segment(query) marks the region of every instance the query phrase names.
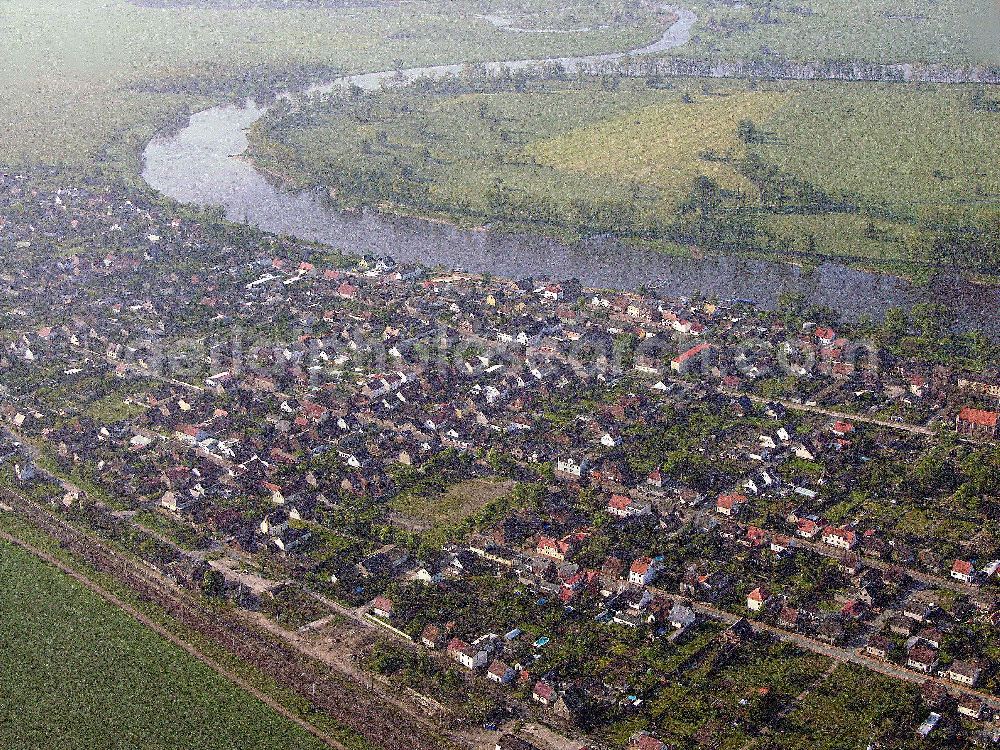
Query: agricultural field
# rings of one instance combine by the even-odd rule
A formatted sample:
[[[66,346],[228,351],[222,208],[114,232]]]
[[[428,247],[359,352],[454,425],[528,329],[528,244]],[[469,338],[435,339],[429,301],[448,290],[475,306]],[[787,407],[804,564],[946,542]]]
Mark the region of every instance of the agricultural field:
[[[4,581],[4,595],[0,601],[0,619],[3,623],[4,670],[0,670],[0,746],[14,748],[146,748],[159,750],[196,748],[226,750],[239,747],[310,750],[324,745],[209,669],[54,569],[18,548],[0,543],[0,575]]]
[[[907,62],[913,63],[994,64],[1000,61],[1000,54],[995,41],[1000,33],[1000,10],[992,0],[863,0],[857,3],[838,0],[752,0],[738,3],[715,0],[691,0],[684,5],[698,13],[700,21],[690,43],[673,53],[696,58],[724,58],[729,59],[780,58],[798,60],[860,60],[882,63]]]
[[[501,223],[560,230],[578,236],[610,232],[667,247],[696,245],[711,249],[747,249],[794,258],[834,257],[866,266],[896,263],[966,268],[970,262],[991,267],[991,250],[973,252],[960,241],[970,227],[989,226],[1000,220],[995,204],[1000,194],[1000,147],[993,136],[1000,123],[1000,92],[979,86],[719,81],[682,79],[671,81],[602,80],[586,82],[533,81],[509,86],[495,82],[439,85],[432,97],[424,91],[387,91],[372,97],[342,98],[276,113],[254,127],[250,154],[269,172],[282,175],[294,187],[326,186],[342,202],[358,201],[451,218],[468,224]]]
[[[5,41],[4,64],[0,68],[0,108],[5,126],[0,133],[0,164],[55,164],[78,168],[90,174],[134,175],[141,146],[158,130],[211,103],[314,80],[338,70],[374,70],[436,62],[461,62],[624,49],[644,44],[658,36],[661,19],[625,0],[601,0],[582,11],[550,13],[544,3],[529,0],[508,4],[480,0],[365,3],[336,9],[328,5],[252,3],[248,8],[226,0],[184,3],[167,0],[5,0],[0,16],[0,33]],[[509,16],[512,22],[532,28],[553,28],[553,33],[522,33],[484,16]]]

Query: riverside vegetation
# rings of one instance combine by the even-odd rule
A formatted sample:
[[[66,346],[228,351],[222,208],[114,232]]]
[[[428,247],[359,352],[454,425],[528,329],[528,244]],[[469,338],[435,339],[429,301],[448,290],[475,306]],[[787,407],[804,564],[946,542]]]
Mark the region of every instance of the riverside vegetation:
[[[67,0],[7,0],[0,15],[0,30],[5,40],[4,66],[0,66],[0,107],[6,126],[0,133],[0,164],[10,167],[44,164],[82,169],[94,177],[134,176],[138,169],[137,154],[156,131],[213,104],[253,96],[265,98],[276,89],[300,87],[345,71],[360,71],[458,61],[530,57],[556,53],[581,54],[639,46],[656,37],[662,22],[648,8],[630,0],[602,0],[570,13],[553,11],[546,3],[530,0],[516,6],[519,25],[592,29],[571,34],[514,34],[483,17],[496,7],[481,0],[364,3],[335,8],[323,3],[253,3],[237,12],[229,0],[184,3],[171,0]]]
[[[471,70],[465,77],[366,94],[356,90],[318,100],[282,102],[251,131],[251,157],[269,173],[280,175],[295,188],[323,187],[333,199],[348,206],[373,205],[469,223],[528,227],[577,237],[610,233],[675,252],[748,252],[811,262],[830,257],[856,265],[918,275],[941,269],[977,274],[991,273],[1000,255],[996,198],[1000,191],[1000,166],[994,134],[1000,122],[1000,93],[990,86],[874,83],[728,81],[724,80],[597,77],[570,79],[556,68],[543,76],[484,77]]]

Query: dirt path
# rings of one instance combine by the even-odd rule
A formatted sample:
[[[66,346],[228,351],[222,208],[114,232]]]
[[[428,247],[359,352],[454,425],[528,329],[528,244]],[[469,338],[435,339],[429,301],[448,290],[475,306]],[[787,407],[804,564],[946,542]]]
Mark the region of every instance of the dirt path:
[[[452,746],[439,733],[427,725],[426,710],[415,708],[402,714],[379,691],[360,685],[343,674],[330,671],[329,667],[290,647],[287,642],[258,627],[248,612],[209,609],[201,606],[150,566],[131,562],[93,535],[69,525],[11,488],[3,488],[14,510],[85,563],[120,580],[142,597],[147,597],[158,604],[179,623],[219,644],[222,648],[308,700],[321,710],[382,750],[428,750]]]
[[[748,620],[749,625],[755,632],[769,634],[776,638],[843,664],[854,664],[896,679],[920,685],[928,681],[932,681],[942,686],[954,697],[958,699],[971,695],[983,700],[993,709],[1000,709],[1000,698],[981,690],[956,684],[936,675],[919,673],[894,662],[884,661],[868,655],[864,651],[828,644],[806,635],[796,633],[756,620]],[[729,625],[744,618],[706,603],[694,601],[690,606],[697,612]],[[650,588],[655,593],[670,596],[670,594],[660,589]]]
[[[750,394],[739,394],[745,395],[752,401],[760,404],[774,402],[780,403],[789,410],[823,415],[835,419],[851,422],[863,423],[924,436],[934,436],[938,433],[925,426],[901,422],[895,422],[862,415],[848,413],[820,406],[815,406],[783,400],[770,399]]]
[[[147,616],[131,605],[78,571],[69,567],[52,555],[24,541],[5,532],[0,531],[0,539],[24,550],[64,573],[117,608],[125,612],[145,626],[198,660],[226,679],[254,697],[282,716],[291,721],[335,750],[349,750],[346,746],[295,714],[245,680]]]

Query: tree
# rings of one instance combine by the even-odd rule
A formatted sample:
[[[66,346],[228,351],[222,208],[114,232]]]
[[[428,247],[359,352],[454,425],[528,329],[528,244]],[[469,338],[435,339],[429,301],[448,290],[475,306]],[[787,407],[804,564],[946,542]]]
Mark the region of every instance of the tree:
[[[897,345],[901,340],[907,334],[909,326],[909,320],[904,310],[899,307],[890,307],[886,312],[881,331],[881,343],[889,347]]]
[[[225,579],[221,572],[214,569],[209,569],[204,575],[201,582],[201,590],[206,596],[219,598],[223,596],[225,592]]]
[[[947,335],[954,324],[954,314],[952,310],[941,304],[928,302],[915,305],[911,312],[913,323],[920,332],[921,336],[926,339],[937,340]]]
[[[740,140],[749,145],[756,142],[758,138],[758,132],[756,127],[752,120],[748,119],[743,119],[739,121],[737,129]]]

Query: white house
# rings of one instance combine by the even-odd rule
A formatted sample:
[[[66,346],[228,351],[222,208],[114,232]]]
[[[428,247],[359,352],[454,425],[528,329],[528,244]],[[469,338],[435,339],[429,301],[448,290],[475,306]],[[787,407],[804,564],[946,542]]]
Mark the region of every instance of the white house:
[[[635,560],[630,567],[629,574],[629,582],[634,585],[641,586],[649,585],[658,576],[661,569],[661,562],[660,558],[655,558],[643,557]]]
[[[486,664],[488,656],[486,651],[474,647],[458,638],[453,638],[449,643],[447,649],[448,655],[468,669],[475,670],[483,668]]]

